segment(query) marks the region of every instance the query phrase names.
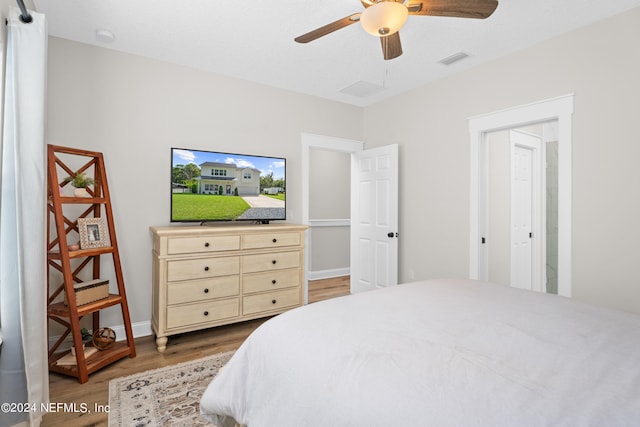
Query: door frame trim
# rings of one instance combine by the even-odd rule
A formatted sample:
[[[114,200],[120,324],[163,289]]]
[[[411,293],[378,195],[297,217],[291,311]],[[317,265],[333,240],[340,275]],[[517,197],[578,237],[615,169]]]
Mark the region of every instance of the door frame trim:
[[[481,238],[485,236],[488,228],[487,195],[486,141],[485,136],[488,132],[525,126],[531,124],[558,120],[558,152],[559,174],[558,180],[559,194],[558,219],[558,259],[559,263],[558,280],[558,294],[570,298],[572,294],[572,222],[572,118],[575,94],[571,94],[519,106],[491,113],[468,118],[470,138],[470,212],[469,257],[469,277],[473,279],[486,280],[488,273],[488,261],[486,246],[481,245]]]

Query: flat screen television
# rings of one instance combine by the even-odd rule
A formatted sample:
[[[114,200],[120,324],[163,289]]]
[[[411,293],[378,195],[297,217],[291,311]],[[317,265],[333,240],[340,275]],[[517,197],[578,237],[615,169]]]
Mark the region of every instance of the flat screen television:
[[[272,157],[179,148],[171,148],[171,222],[249,221],[260,223],[286,219],[286,159],[281,157]]]

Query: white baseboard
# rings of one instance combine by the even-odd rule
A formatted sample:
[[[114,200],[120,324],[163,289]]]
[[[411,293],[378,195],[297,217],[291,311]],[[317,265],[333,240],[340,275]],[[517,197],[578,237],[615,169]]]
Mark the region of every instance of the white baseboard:
[[[151,321],[144,321],[142,322],[136,322],[131,325],[132,329],[133,337],[136,338],[148,336],[152,335]],[[126,336],[124,325],[118,325],[109,327],[113,329],[116,334],[117,341],[121,341],[125,340]]]
[[[308,271],[308,280],[317,280],[350,275],[350,270],[349,266],[344,268],[314,271]]]

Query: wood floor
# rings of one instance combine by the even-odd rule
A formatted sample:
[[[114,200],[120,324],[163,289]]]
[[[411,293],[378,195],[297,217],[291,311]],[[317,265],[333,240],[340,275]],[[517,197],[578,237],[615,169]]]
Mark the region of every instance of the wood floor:
[[[46,414],[40,426],[68,426],[72,427],[107,426],[108,415],[104,412],[94,412],[95,406],[108,407],[108,386],[111,379],[166,366],[176,364],[218,353],[237,349],[250,333],[268,319],[259,319],[170,337],[167,349],[164,353],[157,353],[154,339],[152,336],[135,339],[137,356],[133,359],[125,358],[91,375],[87,383],[79,384],[75,378],[69,377],[50,372],[50,402],[61,405],[60,412]],[[309,303],[315,302],[349,294],[349,276],[335,278],[309,281]],[[84,413],[76,413],[65,411],[61,404],[74,404],[79,408],[84,404],[88,410]]]

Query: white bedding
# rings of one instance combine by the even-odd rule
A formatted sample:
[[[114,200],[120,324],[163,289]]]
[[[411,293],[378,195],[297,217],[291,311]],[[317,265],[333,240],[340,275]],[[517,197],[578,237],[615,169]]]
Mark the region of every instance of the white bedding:
[[[245,342],[207,388],[201,400],[201,413],[216,425],[223,426],[233,419],[249,427],[430,426],[640,426],[640,316],[589,306],[569,299],[469,280],[431,280],[311,304],[277,316],[259,327]]]

